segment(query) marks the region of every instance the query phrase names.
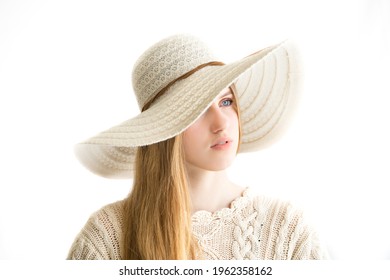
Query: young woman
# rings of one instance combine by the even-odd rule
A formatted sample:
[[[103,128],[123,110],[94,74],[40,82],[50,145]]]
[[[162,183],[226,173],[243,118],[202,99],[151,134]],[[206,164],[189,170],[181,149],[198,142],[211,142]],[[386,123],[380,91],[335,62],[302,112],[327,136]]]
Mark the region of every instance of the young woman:
[[[296,84],[299,73],[293,47],[287,42],[267,48],[238,61],[227,65],[217,61],[205,44],[196,38],[186,35],[177,35],[165,39],[150,47],[136,62],[133,72],[133,86],[141,112],[138,116],[108,130],[76,146],[76,154],[83,164],[92,171],[102,176],[113,178],[133,178],[133,187],[127,198],[104,207],[92,215],[75,240],[69,252],[68,259],[320,259],[325,257],[316,234],[305,221],[302,213],[286,202],[261,196],[252,195],[249,188],[230,182],[226,170],[234,160],[237,153],[257,150],[273,142],[283,129],[296,97]]]

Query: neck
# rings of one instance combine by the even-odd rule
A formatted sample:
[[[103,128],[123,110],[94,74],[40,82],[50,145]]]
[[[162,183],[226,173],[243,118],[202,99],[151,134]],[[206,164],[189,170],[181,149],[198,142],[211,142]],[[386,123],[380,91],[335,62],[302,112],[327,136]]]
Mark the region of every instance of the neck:
[[[229,208],[232,201],[242,195],[244,188],[235,184],[229,180],[225,170],[221,171],[210,171],[198,168],[187,163],[187,170],[192,207],[192,212],[203,210],[211,212],[215,212],[223,208]]]

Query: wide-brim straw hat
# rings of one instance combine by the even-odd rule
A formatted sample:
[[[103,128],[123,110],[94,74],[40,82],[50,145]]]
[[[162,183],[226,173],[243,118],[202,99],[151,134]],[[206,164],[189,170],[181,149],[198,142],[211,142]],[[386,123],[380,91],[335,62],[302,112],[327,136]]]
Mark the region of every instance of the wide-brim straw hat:
[[[140,110],[152,101],[150,107],[131,119],[102,132],[91,138],[76,145],[75,152],[78,159],[90,170],[99,175],[110,178],[132,178],[135,155],[137,147],[149,145],[166,140],[182,133],[206,111],[221,91],[234,83],[237,91],[242,134],[239,152],[255,151],[268,146],[277,140],[285,129],[297,101],[298,88],[301,72],[296,50],[290,40],[264,49],[234,62],[223,65],[215,65],[209,62],[218,61],[206,45],[197,38],[189,35],[175,35],[160,41],[148,49],[135,63],[132,74],[133,86]],[[172,81],[198,67],[200,69],[188,77],[169,85]],[[164,87],[166,92],[157,98],[155,97]]]

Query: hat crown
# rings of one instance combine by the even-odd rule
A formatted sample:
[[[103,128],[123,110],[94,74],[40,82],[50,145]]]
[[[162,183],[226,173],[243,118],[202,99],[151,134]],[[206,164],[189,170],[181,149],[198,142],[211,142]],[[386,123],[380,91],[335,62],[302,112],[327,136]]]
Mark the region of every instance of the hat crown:
[[[149,48],[140,56],[133,67],[132,80],[133,87],[139,107],[141,110],[147,102],[151,100],[154,96],[171,82],[193,69],[202,64],[216,60],[209,48],[197,38],[189,35],[176,35],[160,41]]]

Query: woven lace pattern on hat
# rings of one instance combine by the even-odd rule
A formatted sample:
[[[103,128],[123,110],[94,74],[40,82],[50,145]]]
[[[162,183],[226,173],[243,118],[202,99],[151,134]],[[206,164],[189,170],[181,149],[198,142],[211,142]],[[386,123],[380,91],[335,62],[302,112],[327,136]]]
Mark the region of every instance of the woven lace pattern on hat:
[[[137,61],[134,66],[132,75],[133,85],[139,107],[141,108],[161,90],[174,80],[200,65],[211,61],[215,60],[211,52],[204,43],[191,36],[183,36],[182,35],[168,38],[154,45],[145,52]]]

